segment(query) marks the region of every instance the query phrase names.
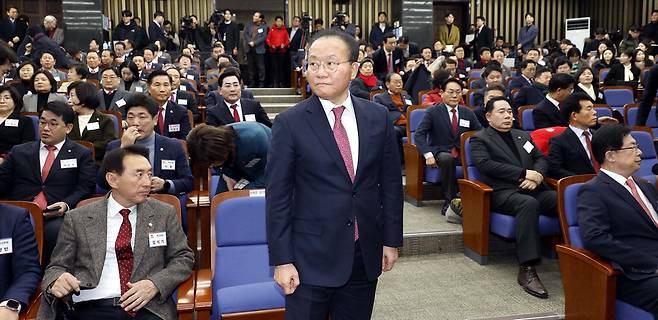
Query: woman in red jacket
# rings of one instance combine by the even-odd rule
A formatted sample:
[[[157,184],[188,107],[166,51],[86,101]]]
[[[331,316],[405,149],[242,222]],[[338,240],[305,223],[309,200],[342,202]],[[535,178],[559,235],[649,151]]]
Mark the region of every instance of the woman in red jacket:
[[[273,87],[282,87],[282,83],[286,76],[284,73],[286,61],[285,58],[289,45],[289,35],[283,23],[283,19],[280,15],[275,17],[275,22],[272,28],[269,32],[266,39],[266,43],[273,58],[273,74],[272,79],[273,83]]]

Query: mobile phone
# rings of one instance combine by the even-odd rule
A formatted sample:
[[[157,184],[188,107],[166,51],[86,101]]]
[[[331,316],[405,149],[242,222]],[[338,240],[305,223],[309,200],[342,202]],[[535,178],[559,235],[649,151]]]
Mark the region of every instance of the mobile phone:
[[[61,209],[61,207],[59,206],[55,206],[57,207],[47,208],[43,209],[42,213],[47,213],[57,211]]]

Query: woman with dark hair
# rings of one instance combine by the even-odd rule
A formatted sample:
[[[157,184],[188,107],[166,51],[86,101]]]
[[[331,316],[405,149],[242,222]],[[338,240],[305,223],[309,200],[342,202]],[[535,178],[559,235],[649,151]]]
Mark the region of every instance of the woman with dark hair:
[[[605,49],[602,54],[600,59],[596,62],[593,69],[595,74],[599,76],[600,70],[613,68],[612,67],[619,62],[615,59],[615,52],[612,48],[608,47],[610,48]]]
[[[72,83],[79,81],[85,81],[89,72],[86,66],[80,63],[75,63],[70,66],[67,74],[68,80],[61,83],[59,87],[57,92],[60,94],[65,94],[69,91],[68,88]]]
[[[599,91],[598,80],[592,69],[586,66],[581,67],[575,77],[578,84],[574,88],[574,93],[579,92],[585,93],[594,104],[605,104],[603,93]]]
[[[33,93],[23,96],[23,111],[28,112],[40,112],[47,103],[53,101],[60,101],[66,103],[67,101],[65,97],[56,94],[57,86],[57,82],[54,78],[51,73],[45,70],[38,70],[33,75],[30,81],[30,91]]]
[[[581,53],[579,49],[575,47],[572,48],[567,51],[567,56],[571,65],[571,74],[574,75],[578,73],[579,69],[585,66],[588,66],[587,62],[581,58]]]
[[[16,72],[20,81],[13,85],[21,96],[27,95],[30,90],[31,86],[30,82],[33,75],[37,68],[35,64],[29,60],[24,62],[19,65]]]
[[[139,79],[139,72],[138,68],[134,62],[130,61],[126,61],[120,65],[119,69],[121,73],[121,82],[120,87],[131,93],[136,93],[134,92],[142,93],[146,92],[146,83]]]
[[[640,78],[640,71],[634,64],[633,58],[629,52],[622,52],[619,56],[619,61],[620,63],[612,67],[609,72],[604,81],[606,86],[619,85],[627,85],[631,86],[635,88],[639,82]]]
[[[265,171],[271,138],[271,129],[259,122],[240,122],[218,127],[202,124],[194,128],[187,136],[187,145],[192,162],[206,166],[220,167],[219,172],[222,176],[216,188],[216,194],[235,189],[257,189],[265,187]]]
[[[640,71],[641,72],[646,69],[650,68],[653,66],[654,62],[650,59],[645,50],[637,49],[636,49],[633,54],[635,65]]]
[[[77,81],[69,84],[67,94],[69,97],[69,103],[76,114],[76,118],[74,121],[73,129],[69,132],[68,137],[73,140],[82,140],[94,143],[96,165],[100,165],[104,156],[107,144],[111,141],[117,138],[114,124],[110,117],[96,110],[100,103],[98,95],[98,91],[94,85],[87,82]]]
[[[369,100],[369,96],[371,91],[375,90],[379,90],[383,89],[383,83],[373,74],[374,63],[371,58],[365,58],[360,64],[358,73],[355,79],[351,81],[350,86],[350,93],[354,96]]]
[[[32,120],[28,117],[20,114],[23,107],[23,102],[20,95],[16,89],[7,85],[2,85],[0,88],[0,164],[2,164],[4,158],[13,146],[35,140],[35,129]]]

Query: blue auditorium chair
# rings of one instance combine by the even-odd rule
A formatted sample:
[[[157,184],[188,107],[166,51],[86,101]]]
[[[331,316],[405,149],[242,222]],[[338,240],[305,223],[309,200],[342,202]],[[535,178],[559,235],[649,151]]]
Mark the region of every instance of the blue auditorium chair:
[[[558,208],[564,240],[564,245],[558,245],[556,250],[558,254],[565,296],[565,319],[614,319],[653,320],[654,318],[651,314],[641,309],[616,299],[616,276],[620,274],[607,262],[601,259],[583,247],[577,215],[577,195],[582,184],[592,179],[595,175],[583,175],[564,178],[558,181]]]
[[[626,125],[631,126],[635,125],[639,108],[639,104],[632,103],[634,104],[628,104],[624,106],[624,120]],[[656,107],[654,104],[651,108],[646,121],[645,126],[651,129],[655,137],[658,133],[658,121],[656,118]]]
[[[519,107],[518,111],[518,121],[521,129],[527,132],[535,131],[533,115],[533,110],[535,107],[535,105],[525,105]]]
[[[624,110],[623,109],[624,105],[629,104],[635,103],[635,97],[634,99],[633,89],[629,87],[619,86],[609,86],[603,89],[604,97],[607,105],[611,106],[615,110],[623,114]]]
[[[639,148],[642,152],[641,157],[640,169],[636,173],[636,175],[641,176],[646,176],[652,174],[651,170],[654,165],[658,163],[656,152],[653,141],[653,136],[651,132],[635,130],[630,133],[636,141]]]

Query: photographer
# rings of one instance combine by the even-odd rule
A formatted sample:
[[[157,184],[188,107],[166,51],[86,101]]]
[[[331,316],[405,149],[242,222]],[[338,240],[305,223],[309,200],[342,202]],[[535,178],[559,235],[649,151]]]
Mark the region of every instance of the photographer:
[[[205,28],[199,28],[198,23],[198,18],[194,15],[185,16],[180,18],[181,25],[180,38],[182,39],[183,47],[186,47],[190,44],[194,45],[196,49],[202,52],[210,52],[210,40],[211,36],[209,31]]]
[[[342,30],[354,37],[356,34],[356,29],[355,25],[351,23],[349,14],[345,12],[340,11],[335,14],[333,20],[332,27],[333,29]]]

